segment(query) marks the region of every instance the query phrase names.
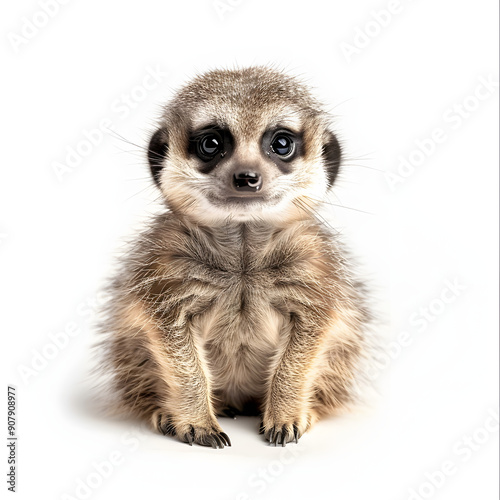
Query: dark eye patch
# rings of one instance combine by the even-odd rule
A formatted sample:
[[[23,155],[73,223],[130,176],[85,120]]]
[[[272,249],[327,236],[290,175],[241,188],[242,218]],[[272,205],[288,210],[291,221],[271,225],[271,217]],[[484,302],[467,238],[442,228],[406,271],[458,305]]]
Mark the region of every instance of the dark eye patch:
[[[232,151],[233,147],[233,139],[228,129],[222,128],[216,125],[210,125],[200,129],[196,130],[191,133],[189,139],[188,152],[192,155],[196,156],[202,163],[200,169],[201,173],[209,173],[215,168],[219,161]]]
[[[262,138],[262,148],[265,154],[270,157],[283,173],[291,173],[291,168],[290,162],[303,155],[303,132],[297,133],[285,128],[274,128],[266,131]]]

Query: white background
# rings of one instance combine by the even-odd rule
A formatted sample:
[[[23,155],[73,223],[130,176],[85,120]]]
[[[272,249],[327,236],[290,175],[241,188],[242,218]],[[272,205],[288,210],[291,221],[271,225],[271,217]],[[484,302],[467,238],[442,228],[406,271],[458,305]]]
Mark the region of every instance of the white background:
[[[379,12],[395,4],[381,0],[317,2],[246,0],[219,2],[219,11],[211,1],[70,1],[46,20],[37,1],[7,2],[2,17],[2,160],[0,246],[4,383],[18,386],[18,499],[202,498],[215,499],[317,498],[398,500],[425,498],[493,500],[498,497],[498,421],[493,420],[498,404],[498,262],[498,86],[485,89],[480,79],[498,82],[498,3],[494,0],[457,1],[403,0],[389,19]],[[157,193],[150,179],[143,151],[162,103],[187,79],[204,69],[269,62],[305,78],[335,116],[335,125],[346,149],[347,163],[329,201],[349,208],[327,206],[331,223],[342,231],[377,293],[376,308],[386,322],[383,359],[375,376],[379,394],[375,402],[347,416],[322,421],[296,445],[275,449],[266,445],[257,433],[258,419],[221,420],[234,445],[221,451],[189,446],[123,422],[101,419],[86,406],[82,386],[89,360],[98,290],[109,275],[120,246],[156,208]],[[53,165],[65,163],[69,148],[84,148],[85,136],[103,120],[112,121],[115,135],[94,133],[95,142],[80,163],[58,177]],[[419,163],[392,190],[386,172],[398,174],[402,157]],[[121,456],[104,479],[92,464],[109,460]],[[139,88],[150,70],[159,71],[154,89]],[[436,128],[442,129],[441,143],[433,146],[428,141]],[[416,153],[418,140],[428,143],[428,156]],[[122,104],[123,94],[132,96],[132,106]],[[60,349],[55,348],[53,338],[66,339]],[[351,44],[357,52],[347,56],[345,44]],[[421,307],[435,311],[423,320]],[[7,447],[0,456],[6,473]],[[90,481],[91,489],[79,488],[80,481]],[[77,327],[72,338],[61,332]],[[468,116],[457,118],[460,105]],[[454,282],[455,292],[445,291]]]

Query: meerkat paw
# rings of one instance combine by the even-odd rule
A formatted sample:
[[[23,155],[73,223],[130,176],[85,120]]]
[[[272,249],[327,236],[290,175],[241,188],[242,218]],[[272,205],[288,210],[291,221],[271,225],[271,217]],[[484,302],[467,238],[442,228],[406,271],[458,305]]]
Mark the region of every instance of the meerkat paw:
[[[298,443],[298,439],[302,436],[303,432],[299,430],[298,424],[292,424],[274,425],[266,429],[266,428],[262,423],[260,433],[264,434],[265,440],[269,442],[270,445],[274,445],[276,446],[280,445],[284,447],[287,443],[292,442]]]
[[[292,442],[298,443],[299,438],[310,428],[311,420],[308,416],[304,416],[294,419],[295,418],[278,419],[264,416],[264,418],[260,426],[259,433],[264,435],[265,440],[269,442],[269,444],[277,446],[280,445],[284,447],[287,443]]]
[[[194,443],[204,446],[208,446],[216,449],[220,448],[221,450],[225,446],[231,446],[231,442],[226,433],[221,430],[214,427],[207,428],[197,427],[190,425],[186,428],[188,429],[177,435],[181,440],[187,443],[191,446]]]
[[[218,425],[216,421],[213,424],[203,425],[180,423],[175,424],[172,416],[164,413],[159,413],[156,418],[156,428],[164,435],[176,436],[182,441],[188,443],[191,447],[193,443],[203,446],[211,447],[215,449],[220,448],[224,448],[224,446],[231,446],[231,442],[229,438]]]

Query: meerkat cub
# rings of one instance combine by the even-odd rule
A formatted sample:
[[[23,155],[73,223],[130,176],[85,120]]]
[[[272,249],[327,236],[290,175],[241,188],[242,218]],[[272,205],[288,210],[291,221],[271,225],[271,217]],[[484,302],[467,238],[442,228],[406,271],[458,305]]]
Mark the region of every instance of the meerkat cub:
[[[139,237],[122,260],[121,269],[110,285],[111,299],[103,327],[105,356],[119,407],[146,420],[161,433],[174,435],[184,442],[220,448],[231,444],[216,416],[240,414],[262,415],[261,432],[270,443],[283,446],[298,439],[321,417],[335,412],[352,401],[366,342],[365,330],[369,320],[363,290],[352,276],[338,238],[315,215],[315,210],[335,181],[341,161],[341,149],[327,116],[308,89],[294,78],[263,66],[244,69],[211,71],[194,79],[177,93],[167,105],[147,150],[151,172],[166,206]]]

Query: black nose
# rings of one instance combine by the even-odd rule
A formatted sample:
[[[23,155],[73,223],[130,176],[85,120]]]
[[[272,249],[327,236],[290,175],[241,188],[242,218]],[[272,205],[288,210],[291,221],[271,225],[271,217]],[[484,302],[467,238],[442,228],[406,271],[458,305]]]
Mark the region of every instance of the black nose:
[[[253,172],[242,172],[240,173],[235,173],[233,176],[233,183],[235,188],[239,191],[246,191],[255,192],[259,191],[262,186],[262,178],[261,174]]]

